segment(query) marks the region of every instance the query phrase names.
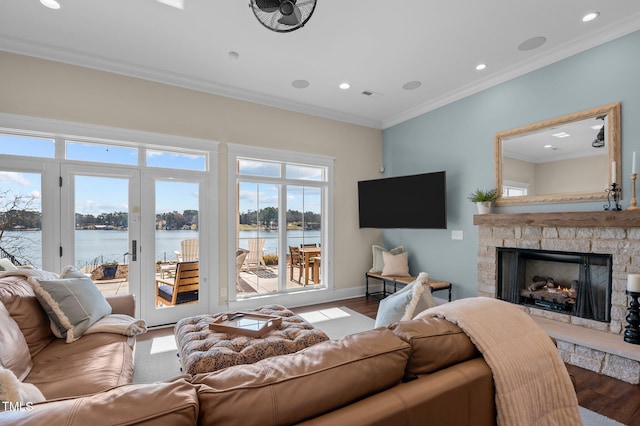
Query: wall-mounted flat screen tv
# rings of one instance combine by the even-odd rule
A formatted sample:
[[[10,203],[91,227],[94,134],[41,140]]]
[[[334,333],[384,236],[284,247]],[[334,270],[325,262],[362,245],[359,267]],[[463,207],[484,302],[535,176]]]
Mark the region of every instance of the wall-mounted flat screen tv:
[[[446,229],[447,225],[446,216],[446,171],[428,173],[362,181],[358,181],[359,221],[360,228],[403,228],[426,229]]]

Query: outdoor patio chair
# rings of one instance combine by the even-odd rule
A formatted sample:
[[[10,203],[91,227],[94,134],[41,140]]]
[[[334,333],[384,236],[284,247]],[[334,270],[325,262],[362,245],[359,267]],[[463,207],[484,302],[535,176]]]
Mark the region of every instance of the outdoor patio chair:
[[[303,269],[302,260],[299,247],[293,246],[289,246],[290,256],[290,281],[293,281],[293,271],[294,267],[297,267],[299,271],[298,282],[301,282]]]
[[[255,265],[255,269],[258,270],[260,266],[266,268],[266,265],[262,257],[265,242],[265,238],[256,238],[248,240],[249,248],[249,252],[244,262],[244,269],[249,270],[253,264]]]
[[[199,243],[198,239],[188,239],[181,241],[181,252],[175,252],[178,262],[184,262],[199,261]]]
[[[198,302],[199,296],[199,262],[180,262],[177,264],[175,278],[170,280],[160,278],[156,280],[156,304],[161,304],[169,306],[174,306],[178,304],[193,303]]]
[[[239,280],[239,275],[246,258],[249,252],[248,250],[242,248],[238,248],[236,251],[236,283],[238,286]]]

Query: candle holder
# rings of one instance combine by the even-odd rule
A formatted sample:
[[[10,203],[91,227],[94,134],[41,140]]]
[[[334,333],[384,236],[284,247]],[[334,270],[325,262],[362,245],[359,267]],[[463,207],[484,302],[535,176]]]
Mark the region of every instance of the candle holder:
[[[640,209],[637,205],[636,194],[636,187],[637,173],[632,173],[631,176],[632,187],[631,204],[626,210],[636,210]]]
[[[627,290],[625,293],[631,297],[631,301],[628,310],[629,314],[625,317],[628,324],[625,328],[624,337],[624,341],[633,344],[640,344],[640,304],[638,301],[638,297],[640,297],[640,293]]]
[[[621,211],[622,209],[621,205],[619,204],[619,200],[621,192],[621,188],[617,186],[617,185],[614,181],[611,185],[611,188],[605,190],[607,196],[608,204],[603,206],[605,211]],[[613,200],[614,205],[611,204]]]

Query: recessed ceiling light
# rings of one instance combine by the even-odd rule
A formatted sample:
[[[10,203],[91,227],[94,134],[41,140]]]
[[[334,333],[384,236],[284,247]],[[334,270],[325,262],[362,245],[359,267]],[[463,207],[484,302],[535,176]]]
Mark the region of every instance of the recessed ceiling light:
[[[524,41],[518,45],[518,50],[523,51],[527,51],[535,49],[543,45],[547,40],[547,38],[543,36],[536,36]]]
[[[40,0],[41,4],[51,9],[60,9],[61,5],[55,0]]]
[[[600,124],[591,126],[589,127],[594,130],[599,130],[605,125],[603,124]]]
[[[552,145],[545,145],[544,148],[552,148]]]
[[[340,89],[345,90],[350,88],[351,87],[349,83],[345,82],[344,82],[339,85],[339,87]]]
[[[551,135],[558,138],[565,138],[570,136],[571,135],[565,132],[559,132]]]
[[[301,89],[303,89],[309,86],[310,84],[308,81],[300,79],[301,80],[294,80],[291,84],[294,88]]]
[[[483,70],[487,68],[487,65],[483,63],[479,64],[474,68],[479,71]]]
[[[406,83],[401,87],[406,90],[414,90],[420,87],[422,83],[419,81],[411,81]]]
[[[599,16],[600,12],[595,11],[589,13],[584,16],[583,15],[582,21],[585,22],[589,22],[596,19]]]

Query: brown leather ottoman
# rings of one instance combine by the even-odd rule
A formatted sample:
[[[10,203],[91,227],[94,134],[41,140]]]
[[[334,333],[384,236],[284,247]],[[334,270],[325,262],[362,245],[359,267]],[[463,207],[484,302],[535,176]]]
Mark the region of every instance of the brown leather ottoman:
[[[282,322],[279,327],[269,332],[260,338],[252,338],[247,336],[217,332],[209,329],[209,325],[225,313],[184,318],[175,325],[175,336],[183,372],[189,374],[195,374],[214,371],[234,365],[253,363],[269,357],[297,352],[302,349],[330,339],[327,335],[281,305],[266,305],[251,311],[266,315],[274,315],[282,317]]]

